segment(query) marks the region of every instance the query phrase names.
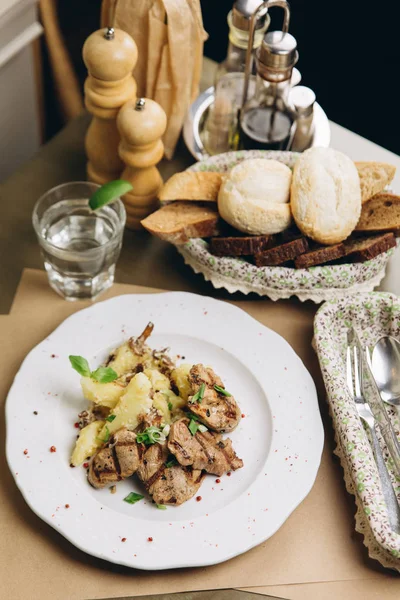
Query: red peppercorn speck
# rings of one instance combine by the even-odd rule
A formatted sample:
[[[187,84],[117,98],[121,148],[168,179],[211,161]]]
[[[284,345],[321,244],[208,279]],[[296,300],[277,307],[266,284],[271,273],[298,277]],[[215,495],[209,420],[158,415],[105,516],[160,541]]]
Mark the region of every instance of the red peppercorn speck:
[[[70,506],[69,504],[65,504],[65,508],[67,509],[71,507]]]
[[[79,422],[75,422],[74,425],[75,428],[79,428]]]
[[[153,538],[152,537],[148,537],[147,540],[149,542],[153,542]]]
[[[23,451],[24,455],[27,455],[28,454],[28,450],[26,449]]]
[[[125,537],[124,536],[121,540],[121,542],[125,542],[127,538]]]
[[[221,480],[219,478],[215,480],[217,484],[219,484]]]
[[[50,448],[50,452],[52,452],[52,453],[56,452],[56,448],[55,446],[51,446]]]
[[[87,462],[83,463],[83,467],[86,468],[90,467],[89,466],[89,464],[90,463]]]
[[[196,499],[197,502],[199,502],[203,499],[202,498],[201,496],[197,496]]]
[[[241,415],[242,418],[245,418],[245,414],[243,412]]]

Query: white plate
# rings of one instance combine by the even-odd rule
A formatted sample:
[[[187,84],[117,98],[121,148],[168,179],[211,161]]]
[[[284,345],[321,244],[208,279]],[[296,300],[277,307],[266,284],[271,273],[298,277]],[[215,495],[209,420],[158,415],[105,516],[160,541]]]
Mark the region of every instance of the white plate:
[[[7,436],[6,448],[8,464],[19,488],[32,510],[80,549],[97,557],[119,564],[144,569],[164,569],[215,564],[244,552],[266,540],[276,531],[311,489],[318,469],[323,443],[323,431],[314,383],[301,361],[283,338],[260,324],[237,307],[210,298],[184,293],[162,293],[149,295],[125,295],[94,305],[71,316],[26,357],[9,393],[6,406]],[[180,507],[157,510],[148,499],[132,506],[122,501],[128,492],[142,490],[135,478],[118,483],[116,495],[107,490],[95,490],[86,482],[85,468],[69,468],[69,458],[77,431],[74,427],[78,412],[87,406],[80,391],[79,377],[69,365],[68,354],[81,354],[94,366],[106,357],[107,352],[129,336],[138,334],[150,319],[156,324],[150,346],[157,348],[170,346],[173,354],[184,355],[187,362],[202,362],[212,365],[236,398],[245,417],[230,437],[238,454],[244,461],[244,467],[230,476],[222,476],[219,485],[214,476],[207,476],[198,493],[203,500],[192,499]],[[49,452],[54,444],[57,452]]]

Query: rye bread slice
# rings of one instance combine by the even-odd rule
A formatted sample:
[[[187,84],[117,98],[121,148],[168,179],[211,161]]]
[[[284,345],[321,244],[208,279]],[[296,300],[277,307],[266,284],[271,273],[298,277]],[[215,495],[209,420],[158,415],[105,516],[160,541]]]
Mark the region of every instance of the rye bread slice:
[[[209,206],[201,206],[193,202],[175,202],[164,206],[141,221],[144,228],[154,235],[160,238],[177,245],[186,243],[191,238],[197,238],[210,237],[218,235],[218,224],[219,216],[217,210]]]
[[[213,254],[217,256],[247,256],[259,253],[265,250],[271,246],[273,242],[273,236],[267,235],[263,235],[261,236],[213,237],[210,241],[210,249]]]
[[[356,227],[356,231],[369,232],[386,232],[391,231],[395,232],[400,230],[400,196],[389,193],[381,193],[374,196],[363,205],[359,221]]]
[[[335,245],[318,247],[297,257],[295,260],[295,266],[297,269],[310,267],[327,263],[345,256],[347,250],[343,242]]]
[[[387,234],[371,236],[364,238],[351,239],[344,242],[346,251],[345,258],[346,256],[345,262],[365,262],[370,260],[396,246],[396,240],[393,233],[385,233]]]
[[[254,256],[255,263],[258,267],[269,266],[277,266],[292,260],[305,252],[309,249],[308,243],[304,236],[291,241],[278,245]]]

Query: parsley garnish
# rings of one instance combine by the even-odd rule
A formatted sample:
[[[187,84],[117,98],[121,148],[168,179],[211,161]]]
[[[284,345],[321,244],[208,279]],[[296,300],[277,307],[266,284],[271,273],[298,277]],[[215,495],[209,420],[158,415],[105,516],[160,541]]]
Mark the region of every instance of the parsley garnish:
[[[100,383],[106,383],[111,382],[118,378],[118,374],[110,367],[100,367],[93,371],[90,370],[89,364],[87,360],[81,356],[70,355],[69,358],[71,365],[81,376],[86,377],[90,377],[96,381]]]
[[[214,385],[214,389],[219,393],[227,397],[230,397],[231,395],[226,389],[218,385]]]
[[[144,496],[133,492],[130,492],[123,500],[128,503],[130,504],[134,504],[138,502],[144,498]]]
[[[109,422],[113,422],[116,417],[116,415],[109,415],[105,420]]]

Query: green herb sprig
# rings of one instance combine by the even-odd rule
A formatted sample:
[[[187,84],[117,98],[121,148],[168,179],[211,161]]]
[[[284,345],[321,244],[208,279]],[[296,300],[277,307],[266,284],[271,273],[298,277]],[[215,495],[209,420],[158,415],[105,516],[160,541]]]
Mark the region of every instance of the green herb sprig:
[[[108,383],[113,381],[117,379],[118,375],[112,368],[108,367],[100,367],[93,371],[90,370],[89,364],[87,360],[83,357],[78,355],[70,355],[69,358],[71,365],[81,376],[85,377],[89,377],[100,383]]]

